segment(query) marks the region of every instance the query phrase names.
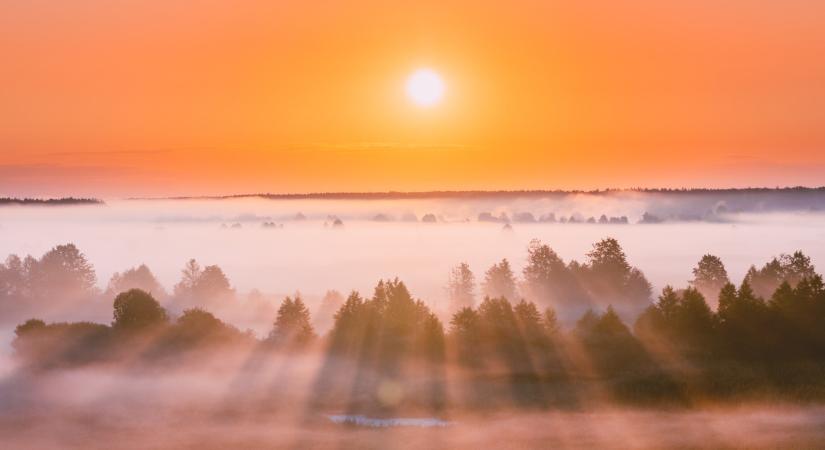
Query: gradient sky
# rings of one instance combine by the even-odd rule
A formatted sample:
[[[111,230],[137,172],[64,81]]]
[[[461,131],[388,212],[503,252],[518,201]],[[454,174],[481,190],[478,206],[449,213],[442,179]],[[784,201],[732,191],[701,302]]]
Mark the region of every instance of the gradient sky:
[[[454,189],[545,189],[627,187],[825,185],[825,3],[815,0],[723,1],[523,2],[358,2],[75,0],[4,0],[0,10],[0,195],[94,195],[99,196],[190,195],[266,192],[363,191]],[[422,66],[439,71],[448,88],[443,103],[429,110],[416,107],[404,96],[405,77]]]

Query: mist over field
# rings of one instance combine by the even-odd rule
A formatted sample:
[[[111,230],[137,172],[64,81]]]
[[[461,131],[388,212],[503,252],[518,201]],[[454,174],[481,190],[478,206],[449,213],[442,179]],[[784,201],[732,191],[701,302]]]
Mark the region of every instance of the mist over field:
[[[8,207],[0,210],[0,247],[2,254],[41,255],[58,244],[75,243],[95,267],[100,288],[104,288],[112,274],[145,263],[168,291],[179,279],[184,263],[192,257],[203,265],[216,264],[222,268],[239,294],[245,294],[254,289],[281,297],[298,291],[316,301],[328,290],[369,292],[377,279],[400,277],[414,294],[438,311],[446,307],[445,285],[450,268],[463,261],[479,276],[491,265],[506,257],[517,274],[525,264],[527,246],[532,239],[540,239],[566,260],[582,261],[594,242],[609,236],[620,241],[631,263],[643,271],[658,292],[666,283],[683,287],[691,276],[691,269],[704,253],[713,253],[723,260],[732,280],[741,280],[750,265],[763,263],[777,255],[803,249],[815,264],[825,260],[825,214],[809,211],[723,214],[710,221],[670,221],[654,224],[637,223],[648,210],[678,209],[679,200],[653,201],[638,195],[626,198],[578,197],[557,202],[551,199],[412,200],[390,201],[233,199],[229,200],[108,201],[105,205],[68,207]],[[558,219],[575,215],[585,219],[602,215],[629,218],[629,224],[559,223]],[[510,218],[511,229],[504,230],[504,223],[478,221],[479,214],[486,212],[496,218],[503,214]],[[532,223],[516,222],[512,217],[528,211],[537,219]],[[553,213],[556,223],[538,222],[539,218]],[[437,223],[421,222],[428,213],[437,217]],[[698,211],[692,201],[685,201],[684,209]],[[344,226],[332,227],[334,218],[340,218]],[[306,219],[296,220],[298,213]]]
[[[495,446],[578,448],[744,448],[817,447],[825,443],[822,384],[781,380],[821,379],[822,369],[802,363],[776,379],[768,369],[713,367],[708,378],[697,374],[703,365],[666,354],[667,364],[677,367],[674,377],[643,374],[638,381],[624,382],[615,360],[600,366],[601,350],[583,350],[575,335],[553,338],[549,358],[538,356],[531,344],[491,356],[483,369],[463,365],[460,344],[453,350],[455,310],[448,285],[459,263],[466,263],[479,285],[474,305],[481,303],[484,272],[506,257],[519,284],[539,241],[569,265],[572,260],[587,265],[595,244],[614,237],[631,265],[649,281],[651,294],[633,305],[622,305],[624,297],[607,295],[585,306],[554,303],[560,330],[574,330],[587,306],[602,315],[611,305],[629,328],[665,287],[688,288],[698,261],[707,253],[720,257],[733,284],[739,285],[752,265],[760,267],[775,258],[802,250],[810,267],[825,267],[825,215],[815,203],[776,208],[763,201],[733,208],[730,202],[626,194],[613,196],[577,195],[563,198],[271,199],[109,200],[97,206],[0,206],[0,258],[10,254],[40,258],[58,246],[72,242],[95,270],[94,295],[63,300],[57,291],[49,299],[26,306],[9,296],[0,316],[0,431],[4,448],[116,447],[121,448],[344,448],[473,448]],[[448,350],[433,357],[426,343],[412,350],[411,362],[385,364],[383,349],[351,358],[334,352],[333,314],[353,289],[369,299],[378,280],[400,279],[426,314],[443,324]],[[161,286],[154,295],[174,326],[191,306],[202,307],[227,324],[221,347],[178,355],[174,349],[189,338],[158,331],[135,337],[120,337],[112,306],[117,291],[108,290],[112,277],[145,263]],[[274,350],[261,345],[274,337],[273,326],[285,296],[302,297],[319,340],[300,349]],[[216,264],[229,281],[231,300],[182,303],[176,290],[189,260],[194,258],[202,270]],[[88,326],[78,348],[57,349],[15,340],[15,328],[29,318],[41,319],[61,337],[63,322],[96,322],[113,328]],[[329,307],[331,289],[341,294]],[[716,298],[706,299],[715,310]]]

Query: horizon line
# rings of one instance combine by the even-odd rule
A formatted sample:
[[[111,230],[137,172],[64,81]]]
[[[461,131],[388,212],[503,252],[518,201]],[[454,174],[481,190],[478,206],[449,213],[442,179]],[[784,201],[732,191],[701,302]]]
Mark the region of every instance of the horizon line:
[[[123,200],[135,201],[144,200],[215,200],[249,198],[278,199],[361,199],[365,200],[374,199],[411,199],[434,198],[457,198],[478,196],[507,197],[580,194],[599,195],[624,192],[647,193],[725,193],[748,192],[825,192],[825,186],[798,186],[714,188],[643,188],[639,187],[629,188],[581,189],[537,189],[505,190],[440,190],[418,191],[333,191],[329,192],[257,193],[248,193],[217,195],[193,195],[149,197],[127,197]]]

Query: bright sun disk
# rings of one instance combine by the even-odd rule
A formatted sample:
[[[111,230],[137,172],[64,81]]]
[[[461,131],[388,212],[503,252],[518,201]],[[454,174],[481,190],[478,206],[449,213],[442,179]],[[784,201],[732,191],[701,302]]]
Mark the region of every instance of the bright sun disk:
[[[414,103],[420,106],[432,106],[440,102],[445,92],[445,86],[439,75],[434,71],[430,69],[419,69],[409,76],[406,83],[406,90],[407,94]]]

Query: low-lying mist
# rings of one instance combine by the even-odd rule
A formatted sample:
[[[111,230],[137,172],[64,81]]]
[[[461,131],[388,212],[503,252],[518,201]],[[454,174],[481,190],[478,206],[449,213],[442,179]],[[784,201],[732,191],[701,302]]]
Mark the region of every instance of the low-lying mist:
[[[245,370],[237,357],[231,355],[207,370],[188,370],[185,366],[171,370],[140,372],[127,367],[91,368],[57,371],[35,377],[4,380],[0,386],[0,430],[5,449],[121,448],[126,449],[161,448],[219,449],[224,448],[572,448],[647,449],[676,448],[820,448],[825,442],[825,407],[778,403],[717,406],[689,409],[630,408],[606,404],[590,408],[554,408],[539,410],[504,407],[489,411],[445,410],[437,416],[449,424],[433,428],[407,427],[372,428],[332,423],[328,416],[343,413],[339,410],[308,411],[306,393],[311,389],[312,376],[320,361],[309,358],[287,364],[277,359]],[[412,417],[431,417],[427,413],[411,412]]]
[[[668,222],[659,224],[513,223],[508,231],[502,223],[476,221],[479,211],[506,212],[533,210],[536,217],[555,210],[559,216],[583,210],[588,215],[626,215],[638,220],[646,206],[633,198],[623,201],[594,198],[557,205],[545,200],[482,204],[451,201],[277,201],[254,199],[169,201],[113,201],[104,206],[53,207],[7,207],[0,210],[0,254],[41,255],[56,245],[71,242],[77,245],[94,265],[102,289],[113,273],[146,263],[168,291],[177,282],[183,265],[192,257],[204,265],[219,264],[240,294],[255,289],[280,296],[298,291],[318,298],[327,290],[369,290],[376,279],[399,276],[423,299],[435,304],[445,298],[444,286],[451,266],[466,261],[477,274],[506,257],[518,273],[524,265],[526,248],[533,238],[549,244],[565,261],[583,259],[593,243],[609,235],[619,240],[633,265],[641,269],[656,289],[668,284],[683,285],[690,276],[690,270],[703,254],[712,253],[722,258],[733,280],[740,280],[751,264],[758,264],[780,254],[803,248],[815,263],[825,260],[825,215],[814,213],[739,214],[730,216],[726,222]],[[425,214],[435,214],[442,223],[421,223]],[[372,220],[379,213],[400,219],[392,222]],[[414,214],[418,222],[400,221],[403,214]],[[343,221],[343,227],[332,227],[335,216]],[[606,202],[608,206],[588,206],[590,202]],[[300,212],[307,220],[294,220]],[[270,222],[283,227],[264,227]]]
[[[133,201],[70,207],[5,207],[0,210],[0,257],[16,253],[0,267],[0,433],[4,448],[586,448],[811,448],[825,446],[824,334],[825,293],[814,267],[825,260],[825,215],[803,210],[760,212],[715,204],[714,213],[693,221],[708,202],[676,204],[627,194],[623,196],[573,196],[563,199],[272,200],[258,199]]]

